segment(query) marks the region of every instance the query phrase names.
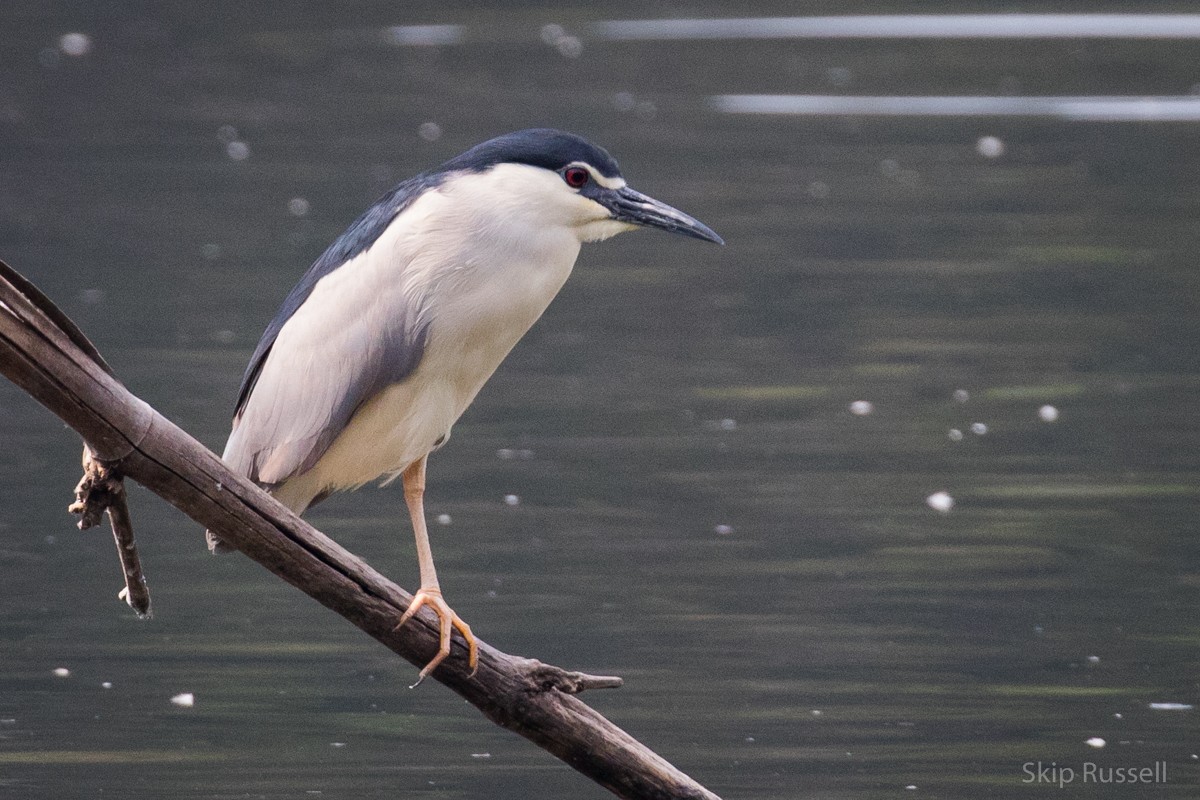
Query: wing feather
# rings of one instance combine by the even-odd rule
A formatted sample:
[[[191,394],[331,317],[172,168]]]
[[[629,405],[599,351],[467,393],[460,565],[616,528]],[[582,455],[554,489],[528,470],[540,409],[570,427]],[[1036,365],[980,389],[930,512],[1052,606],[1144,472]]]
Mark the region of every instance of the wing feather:
[[[265,352],[239,410],[223,458],[232,468],[263,484],[276,485],[314,466],[364,403],[387,386],[406,379],[419,365],[425,349],[427,326],[422,320],[417,298],[411,298],[395,283],[373,287],[388,270],[379,269],[379,260],[391,254],[367,250],[337,272],[323,277],[278,331],[271,346]]]
[[[418,366],[424,351],[427,326],[420,318],[419,298],[406,297],[396,291],[406,264],[385,235],[404,211],[446,179],[447,173],[421,174],[399,184],[368,209],[318,258],[291,292],[261,338],[249,362],[238,395],[232,431],[223,458],[236,470],[264,484],[277,484],[315,464],[349,422],[358,408],[380,390],[407,377]]]

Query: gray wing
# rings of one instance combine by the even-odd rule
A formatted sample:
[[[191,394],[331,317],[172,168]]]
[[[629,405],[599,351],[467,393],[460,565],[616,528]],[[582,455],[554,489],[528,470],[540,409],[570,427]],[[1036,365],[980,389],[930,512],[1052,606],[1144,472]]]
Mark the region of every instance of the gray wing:
[[[424,173],[399,184],[371,206],[326,250],[291,291],[254,350],[240,387],[232,432],[223,457],[232,468],[262,483],[275,484],[311,467],[322,456],[361,405],[387,385],[402,380],[416,368],[423,354],[426,332],[409,300],[390,291],[395,285],[370,286],[370,281],[380,282],[380,273],[395,275],[395,270],[379,270],[377,259],[388,256],[371,250],[395,219],[422,194],[437,187],[446,175]],[[364,276],[364,283],[344,282],[348,271]]]
[[[268,325],[251,358],[244,374],[237,399],[235,417],[240,415],[258,379],[261,370],[282,328],[307,300],[321,280],[354,261],[373,246],[397,217],[425,192],[437,188],[448,175],[423,173],[406,180],[381,197],[352,223],[321,255],[289,293],[275,316]]]
[[[346,275],[357,267],[352,263],[338,271],[339,282],[321,281],[279,330],[262,360],[237,415],[223,458],[235,470],[262,484],[275,485],[309,469],[319,460],[362,405],[381,390],[413,373],[424,354],[427,326],[419,322],[419,312],[399,290],[373,292],[369,286],[359,286]],[[370,260],[370,251],[359,257]]]

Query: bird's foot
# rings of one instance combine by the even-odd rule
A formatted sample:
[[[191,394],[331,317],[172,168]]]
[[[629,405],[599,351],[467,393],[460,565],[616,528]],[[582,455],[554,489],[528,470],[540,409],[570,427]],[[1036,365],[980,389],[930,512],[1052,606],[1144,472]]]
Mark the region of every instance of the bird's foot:
[[[424,606],[428,606],[437,614],[439,621],[440,645],[437,654],[421,671],[417,680],[410,688],[418,686],[450,653],[453,629],[458,629],[467,644],[468,650],[468,665],[473,676],[478,666],[478,647],[477,642],[468,624],[452,610],[443,598],[439,588],[422,588],[414,597],[394,630],[398,630]]]

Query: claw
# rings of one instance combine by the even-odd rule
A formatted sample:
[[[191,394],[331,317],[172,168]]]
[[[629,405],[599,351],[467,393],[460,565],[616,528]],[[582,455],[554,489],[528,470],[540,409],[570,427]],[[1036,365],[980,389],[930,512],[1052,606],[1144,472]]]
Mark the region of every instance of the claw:
[[[453,630],[457,629],[463,637],[468,647],[468,665],[471,669],[470,676],[474,675],[478,666],[478,644],[468,624],[452,610],[442,597],[440,590],[436,588],[422,588],[415,596],[394,630],[399,630],[407,622],[424,606],[428,606],[437,614],[439,622],[439,650],[432,660],[422,669],[417,680],[410,688],[416,688],[450,653]]]

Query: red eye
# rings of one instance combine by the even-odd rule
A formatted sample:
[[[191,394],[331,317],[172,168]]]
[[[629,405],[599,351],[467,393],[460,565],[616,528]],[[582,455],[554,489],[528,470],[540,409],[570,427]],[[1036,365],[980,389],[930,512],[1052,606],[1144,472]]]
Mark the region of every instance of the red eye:
[[[569,167],[563,171],[562,175],[566,183],[571,187],[576,189],[580,189],[588,183],[590,177],[589,173],[586,169],[579,167]]]

